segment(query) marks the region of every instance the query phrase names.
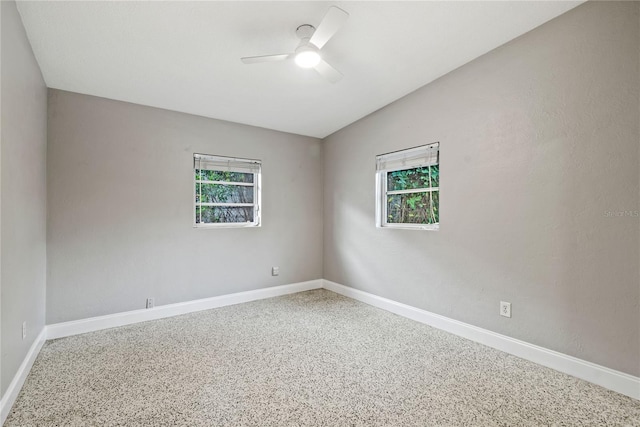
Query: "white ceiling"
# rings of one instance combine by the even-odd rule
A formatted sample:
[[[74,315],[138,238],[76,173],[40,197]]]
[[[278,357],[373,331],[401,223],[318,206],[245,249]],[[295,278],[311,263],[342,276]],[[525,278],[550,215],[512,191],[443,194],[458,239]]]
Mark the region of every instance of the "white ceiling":
[[[424,2],[312,2],[304,1],[274,2],[258,1],[200,2],[20,1],[18,7],[45,80],[49,87],[125,101],[310,136],[324,137],[407,94],[458,67],[578,5],[582,1]],[[292,52],[297,44],[295,28],[305,22],[317,26],[330,5],[339,6],[350,14],[348,22],[323,49],[324,58],[345,75],[337,84],[328,83],[313,70],[301,70],[292,61],[244,65],[239,57]]]

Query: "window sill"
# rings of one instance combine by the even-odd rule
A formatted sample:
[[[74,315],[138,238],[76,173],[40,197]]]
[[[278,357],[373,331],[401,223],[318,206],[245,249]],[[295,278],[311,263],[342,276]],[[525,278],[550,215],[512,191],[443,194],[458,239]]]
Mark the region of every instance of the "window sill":
[[[379,228],[402,229],[412,230],[435,231],[439,231],[439,224],[431,224],[427,225],[419,224],[384,224],[376,226]]]
[[[206,229],[227,228],[256,228],[261,227],[261,223],[216,223],[214,224],[194,224],[193,227],[195,229]]]

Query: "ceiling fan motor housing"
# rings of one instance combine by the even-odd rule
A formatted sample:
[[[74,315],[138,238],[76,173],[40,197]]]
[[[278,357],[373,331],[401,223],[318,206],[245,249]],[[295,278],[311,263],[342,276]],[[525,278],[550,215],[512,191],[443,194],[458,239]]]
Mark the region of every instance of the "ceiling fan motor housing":
[[[321,58],[318,47],[309,42],[311,37],[315,31],[315,27],[308,24],[303,24],[296,29],[296,35],[302,40],[294,52],[294,57],[296,64],[303,68],[313,68],[320,62]]]
[[[309,41],[316,29],[313,25],[307,24],[303,24],[299,26],[298,26],[296,30],[296,34],[298,38],[299,38],[303,41]]]

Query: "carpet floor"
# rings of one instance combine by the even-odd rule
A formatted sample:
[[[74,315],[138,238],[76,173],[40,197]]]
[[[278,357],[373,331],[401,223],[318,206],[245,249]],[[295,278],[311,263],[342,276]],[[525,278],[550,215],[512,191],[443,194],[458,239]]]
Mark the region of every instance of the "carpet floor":
[[[541,426],[621,425],[640,426],[640,402],[592,384],[447,333],[324,290],[311,291],[49,341],[44,345],[4,426],[62,426]]]

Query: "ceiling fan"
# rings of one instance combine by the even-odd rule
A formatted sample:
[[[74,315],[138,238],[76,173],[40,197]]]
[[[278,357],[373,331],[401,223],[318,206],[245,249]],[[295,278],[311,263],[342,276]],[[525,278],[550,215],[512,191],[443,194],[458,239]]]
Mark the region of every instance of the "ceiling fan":
[[[317,28],[309,24],[300,25],[296,30],[296,34],[301,40],[298,46],[293,53],[246,57],[241,58],[242,62],[246,64],[251,64],[265,62],[281,61],[293,58],[296,64],[303,68],[313,68],[330,82],[334,83],[340,80],[343,75],[323,59],[320,50],[338,31],[346,21],[349,15],[347,12],[335,6],[331,6]]]

